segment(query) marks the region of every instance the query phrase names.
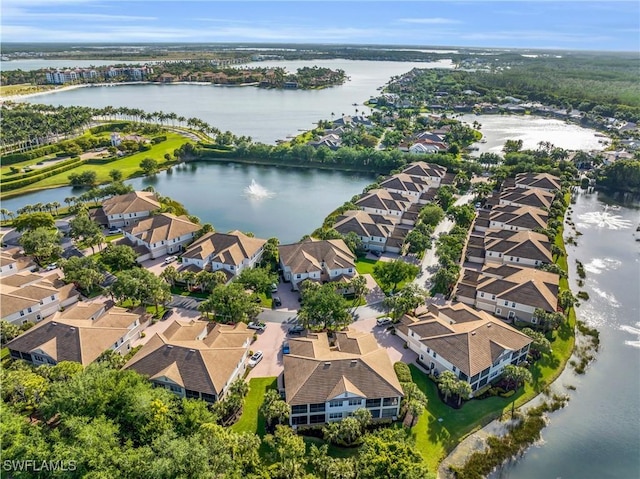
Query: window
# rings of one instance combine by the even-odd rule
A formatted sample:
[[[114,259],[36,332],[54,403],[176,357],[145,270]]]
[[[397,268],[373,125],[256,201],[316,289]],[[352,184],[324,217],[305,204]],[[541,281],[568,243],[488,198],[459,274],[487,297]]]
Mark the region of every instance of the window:
[[[296,277],[296,279],[300,279],[301,278],[301,274],[297,274]]]
[[[396,397],[392,397],[394,398],[384,398],[383,401],[383,407],[392,406],[397,406],[398,404],[398,398]]]
[[[501,308],[496,308],[496,314],[499,315],[501,314]]]
[[[342,412],[338,412],[336,413],[331,413],[329,414],[329,418],[330,420],[334,419],[342,419],[343,415]]]
[[[394,417],[397,413],[398,412],[394,409],[383,409],[382,412],[382,416],[383,418],[390,417]]]
[[[486,377],[488,375],[490,368],[487,368],[481,372],[481,377]]]
[[[52,301],[55,300],[55,295],[52,295],[51,298]]]
[[[513,307],[516,307],[516,303],[514,302],[513,301],[511,306]]]
[[[491,299],[494,300],[496,299],[496,296],[494,295],[493,294]]]
[[[379,407],[380,405],[381,399],[377,398],[375,399],[367,399],[366,402],[366,406],[367,408],[374,407]]]
[[[292,417],[292,425],[305,425],[309,422],[307,422],[307,417],[305,416],[300,416],[296,417]]]
[[[460,379],[464,381],[468,381],[468,376],[464,373],[461,371],[460,370],[459,377]]]
[[[310,424],[315,424],[322,423],[326,422],[326,418],[325,414],[320,414],[318,415],[314,415],[310,416]]]
[[[504,305],[507,306],[508,306],[508,301],[504,301]]]
[[[28,307],[28,313],[32,313],[32,308],[30,307]]]
[[[437,356],[436,352],[434,351],[432,355],[434,359],[435,358],[437,357]]]
[[[326,407],[325,403],[318,403],[314,404],[310,404],[310,411],[311,413],[316,412],[324,412]]]
[[[200,397],[200,395],[198,391],[196,391],[185,389],[185,394],[187,398],[194,399],[199,399]]]
[[[472,375],[471,382],[476,382],[478,380],[479,376],[479,374],[477,374],[473,376]]]
[[[333,400],[331,401],[330,402],[329,407],[340,407],[343,405],[343,401],[341,400]]]
[[[349,406],[357,406],[361,405],[362,401],[361,399],[349,399],[349,403],[348,401]]]
[[[21,317],[25,315],[24,311],[20,311],[20,315]]]
[[[484,293],[482,291],[480,294],[480,297],[484,297]]]
[[[216,396],[214,395],[209,394],[205,393],[201,393],[203,394],[201,395],[203,400],[210,403],[214,403],[216,400]]]
[[[306,414],[308,409],[306,404],[304,405],[296,405],[292,406],[292,414]]]
[[[458,371],[457,370],[456,366],[452,366],[454,367],[452,369],[454,373]]]
[[[373,418],[380,418],[380,409],[372,409],[374,410],[370,410],[372,417]]]
[[[180,393],[182,392],[182,388],[178,386],[170,385],[169,384],[169,389],[173,392]]]

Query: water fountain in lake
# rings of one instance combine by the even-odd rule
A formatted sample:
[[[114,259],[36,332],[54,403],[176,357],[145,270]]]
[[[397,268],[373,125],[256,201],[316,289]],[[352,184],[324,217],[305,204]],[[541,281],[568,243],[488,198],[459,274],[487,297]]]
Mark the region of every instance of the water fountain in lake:
[[[255,179],[252,179],[251,184],[245,188],[245,194],[251,198],[262,199],[271,197],[275,194],[256,182]]]

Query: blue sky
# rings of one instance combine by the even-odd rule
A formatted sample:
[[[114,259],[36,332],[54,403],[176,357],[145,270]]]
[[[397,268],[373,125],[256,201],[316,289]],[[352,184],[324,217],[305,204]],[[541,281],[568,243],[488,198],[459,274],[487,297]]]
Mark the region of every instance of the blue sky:
[[[1,41],[6,42],[115,42],[128,44],[146,42],[212,42],[327,43],[461,46],[640,51],[640,1],[533,1],[419,1],[397,2],[371,1],[305,1],[289,2],[255,1],[251,2],[191,0],[1,0]]]

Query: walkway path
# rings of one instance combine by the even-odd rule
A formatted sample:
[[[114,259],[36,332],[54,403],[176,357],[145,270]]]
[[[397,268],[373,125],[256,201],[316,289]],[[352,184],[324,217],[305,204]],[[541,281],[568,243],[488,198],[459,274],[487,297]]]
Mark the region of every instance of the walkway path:
[[[433,244],[431,249],[426,250],[421,265],[421,271],[418,276],[414,279],[414,283],[428,290],[430,289],[431,285],[430,279],[433,275],[438,264],[438,261],[435,250],[435,244]],[[433,236],[437,237],[441,234],[449,232],[453,227],[455,223],[446,217],[435,227]],[[460,206],[468,203],[476,196],[472,193],[468,193],[460,197],[454,204],[456,206]]]

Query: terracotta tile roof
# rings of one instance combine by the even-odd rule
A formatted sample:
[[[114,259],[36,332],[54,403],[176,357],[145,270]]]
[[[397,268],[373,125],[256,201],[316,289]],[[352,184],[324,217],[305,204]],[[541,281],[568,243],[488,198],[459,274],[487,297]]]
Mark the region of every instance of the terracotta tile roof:
[[[136,191],[122,195],[118,195],[103,201],[102,206],[103,214],[108,215],[153,211],[161,208],[161,206],[157,199],[155,193],[143,191]]]
[[[311,334],[305,338],[290,339],[290,354],[284,356],[284,375],[286,387],[286,399],[289,404],[294,405],[316,403],[323,403],[345,392],[350,392],[364,398],[402,397],[402,390],[386,351],[378,347],[376,340],[370,333],[348,331],[337,333],[336,347],[330,347],[325,333]]]
[[[415,332],[419,337],[422,343],[437,354],[458,368],[470,378],[491,366],[498,357],[506,351],[518,351],[525,347],[533,341],[529,337],[503,322],[482,311],[475,310],[461,303],[455,303],[442,308],[433,305],[429,308],[431,313],[425,321],[407,317],[402,319],[408,329]]]
[[[355,268],[354,260],[355,256],[342,240],[320,240],[311,239],[297,243],[279,246],[280,261],[286,266],[288,266],[293,274],[322,270],[321,265],[323,261],[328,269],[334,269]]]
[[[484,239],[484,249],[487,251],[493,251],[501,253],[505,256],[520,257],[550,263],[552,259],[550,244],[548,237],[545,235],[531,231],[492,230],[486,231]]]
[[[183,257],[199,259],[205,259],[211,257],[211,261],[225,264],[237,266],[241,264],[243,260],[251,258],[266,244],[266,240],[247,236],[238,230],[226,234],[220,233],[207,233],[193,243],[184,253]]]
[[[540,308],[546,311],[553,312],[557,310],[557,300],[559,276],[555,274],[531,268],[525,268],[508,265],[497,267],[486,265],[478,276],[469,274],[468,270],[465,270],[460,284],[475,288],[476,290],[496,295],[496,302],[508,301],[526,305],[536,308]]]
[[[491,211],[489,216],[490,222],[494,222],[503,223],[508,226],[512,226],[522,228],[527,228],[532,230],[538,228],[547,228],[548,213],[542,209],[525,206],[503,205],[496,205]]]
[[[505,188],[500,194],[499,200],[508,202],[524,206],[530,206],[538,208],[549,208],[554,200],[554,194],[537,188],[530,189],[518,188]]]
[[[220,395],[231,375],[243,358],[248,349],[248,344],[253,334],[243,323],[233,326],[215,325],[204,340],[197,340],[198,333],[208,326],[207,322],[194,321],[187,323],[175,321],[178,325],[171,325],[167,332],[171,335],[156,333],[130,361],[125,365],[125,369],[132,369],[152,379],[167,377],[186,389],[208,394]]]
[[[525,185],[534,188],[538,188],[552,190],[560,190],[561,188],[560,179],[547,173],[521,173],[516,175],[515,181],[516,185]]]
[[[371,214],[361,210],[351,210],[345,212],[337,218],[333,228],[340,233],[344,235],[354,231],[358,236],[371,237],[373,236],[385,238],[391,235],[393,227],[393,222],[388,218],[384,216],[375,214]]]
[[[162,213],[142,220],[135,225],[125,228],[126,232],[140,239],[147,244],[151,244],[158,243],[162,241],[169,241],[199,230],[201,226],[190,221],[185,217],[178,217],[172,214]]]
[[[106,350],[113,346],[116,341],[126,335],[134,321],[141,319],[139,315],[128,313],[122,308],[113,308],[94,321],[86,319],[88,311],[95,311],[96,305],[83,308],[84,304],[78,304],[39,323],[8,344],[10,349],[31,353],[41,349],[57,362],[64,361],[73,361],[86,365],[92,362]]]
[[[393,211],[404,211],[410,202],[409,199],[400,194],[383,189],[373,189],[363,195],[360,199],[355,202],[356,205],[362,208],[369,208]]]

